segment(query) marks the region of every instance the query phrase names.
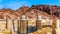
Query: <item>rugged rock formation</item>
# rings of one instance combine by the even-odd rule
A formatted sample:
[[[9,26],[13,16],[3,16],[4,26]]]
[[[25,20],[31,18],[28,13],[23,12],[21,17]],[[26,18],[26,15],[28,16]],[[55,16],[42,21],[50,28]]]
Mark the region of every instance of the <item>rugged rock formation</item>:
[[[18,17],[22,17],[20,16],[25,15],[29,17],[29,18],[36,18],[38,14],[39,15],[40,15],[44,16],[42,15],[49,17],[47,16],[51,17],[50,16],[56,17],[60,17],[60,6],[56,6],[44,5],[32,5],[32,7],[30,7],[24,6],[16,10],[8,9],[2,8],[4,9],[0,9],[0,17],[3,18],[5,17],[5,16],[9,18],[13,17],[14,19]],[[4,17],[2,17],[2,16],[3,16]],[[35,17],[33,17],[33,16],[34,16]]]
[[[32,5],[31,9],[32,8],[33,9],[37,9],[41,11],[43,11],[51,15],[55,15],[55,16],[59,17],[60,11],[60,6],[56,6],[44,5]]]

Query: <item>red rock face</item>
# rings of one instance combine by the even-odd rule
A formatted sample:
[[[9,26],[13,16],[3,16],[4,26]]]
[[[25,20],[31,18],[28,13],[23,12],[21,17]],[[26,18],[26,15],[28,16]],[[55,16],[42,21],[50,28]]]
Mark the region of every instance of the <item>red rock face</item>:
[[[60,7],[59,6],[55,6],[43,5],[34,5],[33,4],[32,9],[37,9],[41,11],[43,11],[51,15],[55,15],[55,16],[59,17],[60,11]]]
[[[3,16],[4,18],[4,13],[6,17],[11,18],[11,16],[15,18],[20,17],[23,15],[25,15],[29,17],[30,18],[36,18],[38,14],[39,15],[46,16],[47,17],[51,15],[55,16],[54,17],[58,16],[56,17],[60,17],[60,7],[59,6],[55,6],[43,5],[32,5],[32,7],[30,7],[24,6],[16,10],[8,9],[3,8],[3,9],[0,10],[0,17],[2,17]],[[7,15],[7,13],[8,13],[8,14]]]

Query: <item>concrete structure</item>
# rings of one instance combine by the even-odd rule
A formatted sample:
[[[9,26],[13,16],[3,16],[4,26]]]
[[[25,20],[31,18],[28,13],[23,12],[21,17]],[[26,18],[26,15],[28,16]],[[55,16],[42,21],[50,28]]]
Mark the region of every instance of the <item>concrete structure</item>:
[[[14,19],[14,23],[12,22],[13,20],[12,19],[7,19],[8,21],[7,21],[8,24],[7,24],[7,29],[8,29],[8,31],[17,32],[19,30],[19,31],[21,34],[23,33],[26,34],[28,30],[27,30],[27,27],[29,27],[29,26],[37,26],[37,30],[42,28],[42,24],[44,24],[42,23],[43,20],[42,20],[42,17],[41,16],[38,16],[38,19],[35,20],[33,19],[27,19],[25,15],[22,15],[22,17],[18,17],[17,19]],[[59,29],[60,28],[60,24],[59,23],[60,23],[60,19],[54,19],[53,21],[51,21],[53,23],[51,24],[53,29],[54,28],[54,29]],[[4,29],[6,29],[6,19],[0,19],[0,24],[1,26],[0,27],[1,30],[3,29],[4,32]],[[50,20],[48,19],[44,21],[49,21],[48,23],[50,23]],[[29,20],[32,20],[32,21],[28,22]],[[37,20],[37,22],[36,21]],[[33,21],[35,21],[33,22]],[[21,18],[21,19],[20,18]],[[14,25],[13,25],[14,24]],[[13,28],[14,27],[14,28]]]

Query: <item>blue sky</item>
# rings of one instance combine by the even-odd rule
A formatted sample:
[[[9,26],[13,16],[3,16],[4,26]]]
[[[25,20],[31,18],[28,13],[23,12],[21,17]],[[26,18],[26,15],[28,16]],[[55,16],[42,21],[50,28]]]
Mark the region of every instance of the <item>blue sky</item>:
[[[0,0],[0,9],[3,8],[10,8],[14,10],[15,10],[21,7],[22,6],[29,6],[29,7],[33,5],[37,5],[41,4],[46,5],[44,4],[49,5],[55,5],[60,6],[60,0]]]

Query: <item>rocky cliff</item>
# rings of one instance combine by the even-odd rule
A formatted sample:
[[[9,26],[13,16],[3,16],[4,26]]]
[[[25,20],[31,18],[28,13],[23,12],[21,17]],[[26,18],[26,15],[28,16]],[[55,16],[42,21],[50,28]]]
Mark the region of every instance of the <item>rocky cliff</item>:
[[[35,18],[32,16],[36,16],[34,17],[36,18],[38,14],[46,16],[58,17],[59,19],[60,15],[60,6],[56,6],[46,5],[33,5],[30,7],[26,6],[22,6],[22,7],[16,10],[8,9],[2,8],[4,9],[0,9],[0,18],[8,17],[9,18],[14,17],[12,18],[22,17],[20,16],[25,15],[29,17],[30,18]]]
[[[56,6],[48,5],[32,5],[31,9],[32,8],[33,9],[37,9],[41,11],[43,11],[51,15],[56,15],[54,16],[60,17],[60,6]]]

